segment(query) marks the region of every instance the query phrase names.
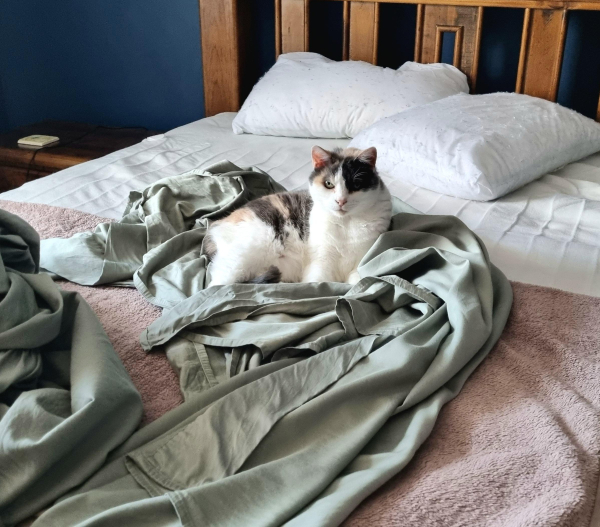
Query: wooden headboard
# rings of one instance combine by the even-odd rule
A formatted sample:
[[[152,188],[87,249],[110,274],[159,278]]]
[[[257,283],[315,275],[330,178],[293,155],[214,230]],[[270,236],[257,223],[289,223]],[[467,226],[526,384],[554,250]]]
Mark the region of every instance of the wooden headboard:
[[[343,2],[343,58],[377,63],[380,3],[408,3],[417,5],[415,61],[424,63],[439,62],[441,57],[443,33],[455,32],[453,63],[467,75],[473,92],[476,88],[483,17],[486,7],[521,8],[525,10],[515,91],[555,101],[557,94],[563,56],[568,14],[570,10],[600,10],[600,0],[426,0],[419,3],[409,0],[371,0],[357,1],[335,0],[275,0],[275,16],[276,54],[309,50],[309,12],[311,4],[316,1]],[[225,111],[237,111],[241,105],[244,82],[244,50],[252,44],[247,26],[249,4],[244,0],[199,0],[203,58],[206,116]],[[600,99],[595,119],[600,120]]]

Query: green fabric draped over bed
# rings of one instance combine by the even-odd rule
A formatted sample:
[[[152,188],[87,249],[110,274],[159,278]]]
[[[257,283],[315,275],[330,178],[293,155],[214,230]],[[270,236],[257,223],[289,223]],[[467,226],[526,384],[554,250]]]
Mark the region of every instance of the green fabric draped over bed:
[[[360,501],[406,465],[429,434],[443,405],[452,398],[499,338],[511,309],[512,291],[506,278],[491,264],[482,242],[456,217],[419,215],[397,199],[390,229],[379,238],[358,267],[362,280],[354,286],[338,283],[238,285],[204,288],[210,270],[200,248],[208,223],[252,198],[282,189],[265,174],[224,162],[208,169],[162,180],[131,197],[122,222],[100,225],[95,231],[66,240],[46,240],[42,247],[42,266],[59,275],[86,284],[131,281],[149,301],[168,309],[141,335],[141,343],[147,350],[162,345],[179,374],[186,403],[131,436],[92,478],[41,516],[34,525],[228,526],[269,525],[338,525]],[[74,256],[86,254],[80,264]]]
[[[0,210],[0,525],[11,525],[34,513],[85,480],[103,464],[108,453],[128,438],[138,425],[142,414],[141,399],[92,310],[78,294],[61,291],[47,274],[39,274],[39,236],[27,223],[6,211]]]

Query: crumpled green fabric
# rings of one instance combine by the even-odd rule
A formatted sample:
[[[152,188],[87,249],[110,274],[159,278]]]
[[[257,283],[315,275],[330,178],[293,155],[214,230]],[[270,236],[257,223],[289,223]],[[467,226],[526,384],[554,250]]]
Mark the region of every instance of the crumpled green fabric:
[[[112,283],[133,284],[150,302],[164,308],[171,308],[182,300],[205,288],[207,258],[201,255],[202,240],[210,222],[223,216],[250,200],[285,189],[258,168],[240,168],[226,160],[202,170],[193,170],[181,175],[161,179],[140,192],[132,191],[122,218],[117,222],[100,224],[93,232],[79,234],[69,239],[51,239],[42,241],[42,267],[66,279],[84,285],[96,285]]]
[[[34,513],[83,481],[101,466],[109,452],[128,438],[138,425],[142,412],[141,400],[94,313],[78,294],[61,291],[47,274],[39,274],[40,238],[31,226],[13,214],[0,210],[0,525],[11,525]]]
[[[429,216],[402,212],[403,203],[396,202],[390,230],[382,235],[363,259],[358,270],[362,278],[356,286],[338,283],[235,285],[200,289],[171,307],[140,336],[146,350],[160,345],[176,351],[183,390],[187,392],[186,403],[132,436],[90,480],[43,515],[34,525],[209,526],[338,525],[363,498],[404,468],[431,431],[442,405],[458,394],[464,382],[491,349],[503,331],[512,303],[512,290],[505,276],[491,264],[481,240],[455,217]],[[220,352],[220,363],[210,360]]]
[[[133,285],[152,303],[168,310],[205,289],[210,270],[206,257],[201,254],[202,241],[210,222],[224,216],[252,199],[285,189],[257,167],[241,168],[227,161],[222,161],[202,170],[193,170],[181,175],[161,179],[140,192],[131,192],[122,219],[118,222],[101,224],[92,232],[80,233],[68,239],[50,239],[42,241],[42,267],[66,279],[85,285],[96,285],[110,283],[120,285]],[[260,365],[264,361],[254,346],[217,347],[192,341],[186,332],[173,337],[165,349],[168,359],[179,376],[181,391],[185,398],[210,388],[242,372]],[[419,213],[414,209],[394,197],[393,202],[394,212]]]

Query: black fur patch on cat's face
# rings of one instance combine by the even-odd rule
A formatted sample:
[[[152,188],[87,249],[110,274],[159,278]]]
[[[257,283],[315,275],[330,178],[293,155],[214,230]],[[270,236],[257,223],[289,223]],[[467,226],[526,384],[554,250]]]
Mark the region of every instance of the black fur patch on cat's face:
[[[347,157],[341,161],[342,175],[349,193],[372,190],[379,186],[380,182],[380,178],[377,174],[376,170],[366,163],[358,159]]]
[[[341,174],[349,193],[373,190],[382,185],[376,169],[366,162],[353,155],[343,155],[343,149],[337,148],[331,152],[330,160],[321,168],[314,170],[309,178],[310,182],[324,185],[327,176],[335,176],[341,168]]]

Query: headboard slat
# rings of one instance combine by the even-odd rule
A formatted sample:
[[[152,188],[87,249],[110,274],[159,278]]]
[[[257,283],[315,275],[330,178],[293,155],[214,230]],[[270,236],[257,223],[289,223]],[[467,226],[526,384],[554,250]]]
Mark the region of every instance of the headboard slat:
[[[360,60],[376,64],[377,60],[378,31],[379,27],[379,3],[371,3],[352,1],[350,5],[349,44],[349,56],[350,60]]]
[[[416,30],[415,43],[414,62],[421,62],[422,51],[423,33],[423,25],[425,4],[417,4]]]
[[[237,111],[241,103],[241,71],[239,38],[238,7],[237,0],[222,0],[219,4],[205,0],[201,0],[199,5],[202,49],[205,109],[205,114],[209,116],[222,112]]]
[[[309,31],[309,11],[308,13],[309,0],[280,0],[280,20],[275,22],[280,24],[281,30],[281,38],[280,53],[284,53],[302,51],[308,51],[309,47],[308,39]]]
[[[524,12],[524,16],[521,41],[518,67],[515,91],[518,93],[523,93],[523,89],[525,69],[525,65],[527,57],[530,38],[531,22],[531,8],[526,8]]]
[[[275,53],[276,59],[282,52],[281,48],[282,44],[282,16],[281,14],[282,8],[281,4],[282,0],[275,0]]]
[[[483,8],[479,7],[425,5],[422,16],[417,18],[417,38],[422,38],[419,48],[420,54],[419,61],[425,63],[439,62],[441,53],[441,39],[444,32],[456,32],[455,51],[455,66],[459,67],[468,77],[471,90],[475,89],[478,66]]]
[[[567,10],[533,9],[527,9],[525,13],[516,89],[517,93],[523,93],[553,101],[556,100],[560,75],[567,23]]]
[[[349,50],[350,28],[350,1],[344,1],[343,6],[343,41],[342,60],[349,60]]]
[[[479,5],[475,32],[474,44],[472,52],[473,53],[472,58],[473,56],[471,67],[471,89],[474,93],[476,87],[479,65],[480,55],[480,50],[482,31],[484,11],[484,7]]]

